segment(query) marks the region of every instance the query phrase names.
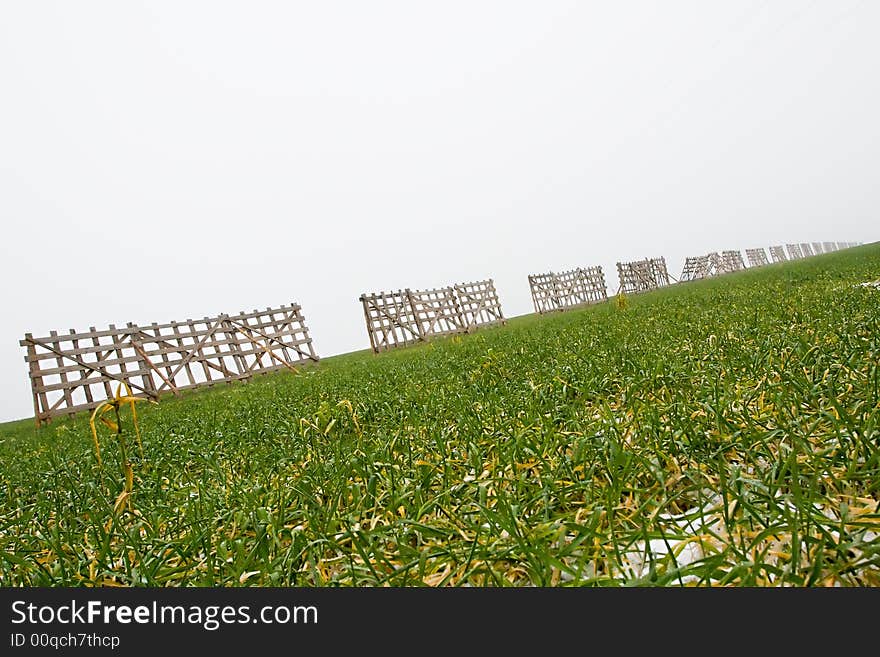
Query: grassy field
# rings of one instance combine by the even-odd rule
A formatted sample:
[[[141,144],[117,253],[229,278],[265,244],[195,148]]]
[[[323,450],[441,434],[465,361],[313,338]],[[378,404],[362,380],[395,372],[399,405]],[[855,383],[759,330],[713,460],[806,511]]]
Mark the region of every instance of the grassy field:
[[[504,327],[377,356],[363,352],[327,359],[317,367],[138,406],[145,458],[134,458],[132,509],[113,514],[113,505],[124,484],[113,437],[102,426],[104,467],[97,466],[87,415],[34,431],[32,421],[0,425],[0,584],[200,586],[275,585],[758,585],[880,585],[880,373],[880,290],[854,285],[880,278],[880,245],[876,244],[630,297],[624,309],[613,302],[550,317],[518,317]]]

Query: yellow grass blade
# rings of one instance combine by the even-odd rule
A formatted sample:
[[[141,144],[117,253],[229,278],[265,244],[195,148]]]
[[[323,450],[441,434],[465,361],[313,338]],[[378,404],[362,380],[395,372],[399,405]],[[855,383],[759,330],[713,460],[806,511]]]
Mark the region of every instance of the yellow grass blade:
[[[135,403],[137,399],[133,397],[128,397],[127,399],[131,409],[132,419],[134,425],[139,452],[141,458],[144,459],[144,453],[137,418]]]
[[[96,415],[101,411],[107,403],[103,403],[95,408],[90,418],[89,423],[92,434],[98,466],[102,466],[102,462],[99,444],[95,422]]]
[[[116,432],[118,431],[118,424],[114,421],[108,418],[104,417],[97,418],[106,426],[113,431]]]
[[[114,504],[113,511],[114,515],[118,515],[127,502],[130,496],[130,492],[126,490],[123,490],[116,499]]]

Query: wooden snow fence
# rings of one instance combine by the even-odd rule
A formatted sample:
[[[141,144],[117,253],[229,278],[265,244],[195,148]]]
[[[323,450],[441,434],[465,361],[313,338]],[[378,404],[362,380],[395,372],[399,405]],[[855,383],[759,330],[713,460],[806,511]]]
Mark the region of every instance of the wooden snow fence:
[[[736,250],[727,250],[722,252],[721,256],[722,260],[722,266],[725,273],[731,273],[737,271],[741,271],[745,269],[745,265],[740,251]]]
[[[637,261],[616,263],[620,284],[619,289],[624,293],[636,293],[655,289],[671,284],[664,257]]]
[[[796,260],[804,258],[804,255],[801,249],[800,244],[794,243],[786,244],[786,248],[788,252],[789,258],[791,260]]]
[[[541,314],[569,309],[598,303],[607,299],[607,289],[604,273],[600,265],[595,267],[579,268],[558,273],[550,272],[528,276],[535,312]]]
[[[741,252],[728,250],[721,253],[714,252],[701,256],[691,256],[686,258],[679,282],[684,282],[698,280],[745,269],[745,265],[743,261]]]
[[[408,288],[392,292],[366,293],[358,297],[363,307],[366,326],[372,350],[377,353],[393,347],[410,345],[438,336],[473,332],[477,327],[506,323],[492,278],[488,279],[427,290],[412,290]]]
[[[714,274],[713,265],[708,254],[701,256],[692,256],[686,257],[684,266],[679,281],[684,282],[698,280],[710,277]]]
[[[764,248],[755,248],[753,249],[746,249],[746,254],[750,267],[758,267],[768,265],[769,263],[766,251]]]
[[[775,246],[770,246],[770,252],[773,263],[782,262],[786,262],[788,259],[785,253],[784,248],[780,245]]]
[[[38,426],[54,417],[92,409],[115,395],[118,386],[125,383],[135,396],[153,399],[166,392],[176,394],[183,390],[248,379],[255,375],[284,368],[294,370],[297,364],[318,361],[300,305],[293,304],[259,311],[161,324],[137,325],[131,323],[119,328],[111,324],[108,329],[79,332],[71,328],[68,334],[51,331],[48,337],[35,337],[29,332],[19,344],[25,348],[33,395],[35,418]]]

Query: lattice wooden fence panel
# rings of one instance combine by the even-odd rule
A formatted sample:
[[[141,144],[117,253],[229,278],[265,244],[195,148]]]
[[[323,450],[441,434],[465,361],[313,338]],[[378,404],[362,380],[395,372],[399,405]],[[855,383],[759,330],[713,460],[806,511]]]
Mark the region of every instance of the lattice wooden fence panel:
[[[813,250],[816,255],[821,254],[825,251],[823,251],[822,243],[820,242],[813,242],[812,245]]]
[[[493,280],[489,279],[428,290],[415,290],[407,289],[389,293],[363,294],[359,299],[362,303],[368,335],[373,351],[377,353],[392,347],[410,345],[437,336],[469,332],[477,327],[505,322]]]
[[[669,285],[669,277],[664,257],[623,263],[616,262],[620,284],[620,290],[625,293],[634,293],[646,291]]]
[[[708,255],[698,256],[686,257],[685,263],[679,281],[683,282],[703,279],[711,276],[711,263]]]
[[[750,267],[757,267],[769,264],[766,251],[764,248],[757,248],[753,249],[746,249],[746,254]]]
[[[428,290],[406,290],[419,328],[419,335],[444,335],[463,332],[466,327],[458,301],[453,287],[448,287]]]
[[[804,256],[802,252],[799,244],[786,244],[786,248],[789,254],[790,260],[802,259]]]
[[[497,292],[492,279],[481,281],[453,285],[457,297],[463,320],[467,330],[477,327],[503,323],[505,322]]]
[[[594,291],[591,284],[587,279],[584,271],[579,269],[556,273],[557,300],[561,303],[561,309],[576,307],[605,299],[604,283],[601,288]]]
[[[712,252],[704,256],[687,257],[685,263],[680,280],[682,282],[701,279],[745,269],[745,264],[740,251],[727,250],[720,253]]]
[[[534,306],[536,312],[540,314],[557,310],[559,309],[560,305],[557,301],[556,281],[555,276],[552,272],[542,274],[529,275],[528,278]]]
[[[724,271],[729,273],[731,272],[740,271],[745,269],[745,265],[740,251],[730,250],[723,251],[721,255],[723,264]]]
[[[668,286],[670,284],[670,280],[665,259],[664,257],[649,259],[651,273],[656,287]]]
[[[363,306],[368,333],[373,351],[377,353],[382,350],[397,346],[404,346],[422,341],[421,326],[417,319],[409,297],[409,290],[399,290],[395,292],[361,295],[360,300]]]
[[[131,337],[149,370],[159,378],[158,385],[159,391],[168,390],[172,392],[218,382],[243,378],[244,372],[239,366],[240,361],[236,357],[238,342],[235,329],[224,322],[224,316],[209,318],[141,327]]]
[[[175,394],[181,390],[249,378],[254,375],[309,361],[318,362],[299,304],[248,313],[142,326],[130,323],[122,329],[112,325],[107,329],[59,334],[54,330],[45,338],[26,334],[19,344],[25,348],[32,388],[36,422],[41,424],[56,416],[92,409],[114,395],[119,384],[126,383],[136,396],[156,399],[162,392],[169,391]]]
[[[783,262],[787,261],[788,259],[785,253],[784,249],[781,245],[779,246],[770,246],[771,257],[774,263]]]
[[[528,276],[535,312],[542,313],[564,310],[600,302],[607,299],[607,289],[603,269],[599,266],[586,268],[579,268],[558,273],[551,272]]]
[[[601,266],[592,266],[594,267],[581,268],[581,278],[585,292],[584,297],[586,299],[585,303],[593,303],[607,300],[607,286],[604,272]]]
[[[296,363],[312,361],[318,361],[299,306],[293,305],[259,311],[255,309],[249,313],[242,312],[237,315],[223,316],[222,333],[229,339],[237,337],[238,345],[230,341],[227,348],[241,367],[242,374],[246,376],[256,373],[262,373],[289,367]]]
[[[800,245],[801,251],[805,257],[810,257],[814,255],[813,248],[812,250],[811,244],[807,243],[801,243]]]

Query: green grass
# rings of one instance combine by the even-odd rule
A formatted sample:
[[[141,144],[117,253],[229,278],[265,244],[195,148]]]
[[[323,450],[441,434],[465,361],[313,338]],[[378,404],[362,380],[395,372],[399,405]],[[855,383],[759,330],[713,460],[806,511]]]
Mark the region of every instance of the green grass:
[[[880,291],[853,285],[880,277],[880,245],[876,244],[630,297],[626,310],[610,303],[550,317],[521,316],[506,326],[377,356],[362,352],[328,359],[296,375],[284,372],[139,408],[146,459],[135,459],[133,509],[113,519],[112,506],[122,487],[117,452],[105,437],[103,470],[96,463],[86,416],[56,422],[37,432],[30,421],[0,425],[0,585],[132,585],[173,586],[305,585],[880,585],[880,452],[878,422],[880,383]]]

